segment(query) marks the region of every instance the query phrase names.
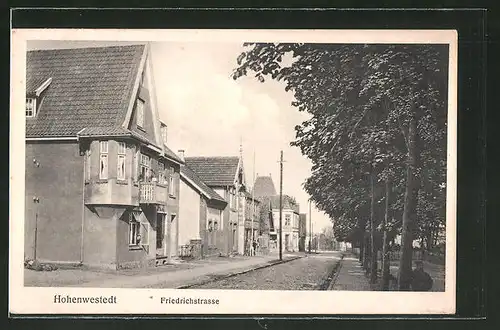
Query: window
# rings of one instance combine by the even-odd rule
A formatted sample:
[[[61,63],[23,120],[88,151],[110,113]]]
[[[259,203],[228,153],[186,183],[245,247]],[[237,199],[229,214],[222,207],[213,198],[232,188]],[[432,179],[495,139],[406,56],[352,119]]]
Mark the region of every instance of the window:
[[[137,221],[132,213],[130,213],[129,216],[129,245],[132,246],[137,246],[141,242],[140,227],[140,223]]]
[[[136,104],[137,122],[137,126],[142,128],[143,126],[144,128],[144,101],[140,99],[137,99]]]
[[[291,218],[289,214],[286,214],[285,217],[285,226],[290,226],[290,224]]]
[[[107,179],[108,177],[108,141],[100,141],[100,165],[99,178],[102,179]]]
[[[36,114],[36,99],[34,98],[26,98],[26,117],[34,117]]]
[[[162,184],[166,184],[165,167],[164,163],[159,162],[158,165],[158,175],[159,183]]]
[[[124,142],[118,142],[118,154],[125,155],[126,153],[126,143]]]
[[[151,159],[148,155],[140,154],[140,181],[149,181],[150,177],[151,169]]]
[[[172,174],[169,177],[169,195],[175,197],[175,191],[174,182],[174,178]]]
[[[126,144],[123,142],[119,142],[118,145],[118,149],[117,170],[117,179],[120,180],[125,180],[126,174],[125,175],[126,159]]]

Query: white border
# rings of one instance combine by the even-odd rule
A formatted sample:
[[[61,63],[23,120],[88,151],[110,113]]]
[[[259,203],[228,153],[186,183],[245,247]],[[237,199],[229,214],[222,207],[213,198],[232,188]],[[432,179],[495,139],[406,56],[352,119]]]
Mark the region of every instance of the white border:
[[[120,313],[175,314],[329,314],[453,314],[455,310],[456,254],[456,186],[457,102],[457,34],[455,30],[93,30],[71,29],[12,29],[10,136],[10,199],[9,300],[9,312],[19,314],[81,314],[85,313],[100,314]],[[24,287],[23,250],[24,243],[25,131],[24,112],[15,110],[24,107],[26,48],[26,40],[151,41],[185,41],[244,42],[249,41],[272,42],[357,43],[444,43],[450,45],[449,70],[449,88],[447,182],[447,204],[446,235],[447,243],[445,292],[428,292],[424,293],[402,292],[292,291],[191,290],[156,289],[50,288]],[[118,304],[79,304],[53,304],[54,294],[77,296],[89,296],[116,295]],[[220,299],[220,305],[173,305],[159,304],[161,297],[203,297]]]

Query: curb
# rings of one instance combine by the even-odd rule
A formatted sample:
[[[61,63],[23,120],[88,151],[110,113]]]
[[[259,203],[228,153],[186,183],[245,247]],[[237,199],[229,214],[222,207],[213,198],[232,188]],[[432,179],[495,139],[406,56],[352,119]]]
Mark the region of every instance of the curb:
[[[326,289],[328,291],[332,291],[334,286],[335,286],[337,280],[341,270],[343,266],[343,262],[344,256],[343,254],[335,270],[334,276],[329,285]]]
[[[251,272],[256,270],[263,269],[273,266],[293,261],[304,257],[302,256],[296,256],[286,260],[279,260],[271,262],[270,263],[247,269],[233,273],[225,274],[227,275],[222,275],[216,279],[211,279],[190,284],[183,285],[175,288],[178,289],[186,289],[215,282],[225,279],[233,277],[239,275]]]

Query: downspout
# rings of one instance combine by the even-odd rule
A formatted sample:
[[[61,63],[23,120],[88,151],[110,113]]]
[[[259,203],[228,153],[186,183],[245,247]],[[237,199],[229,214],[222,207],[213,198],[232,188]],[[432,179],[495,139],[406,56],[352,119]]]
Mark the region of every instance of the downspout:
[[[85,209],[85,192],[86,174],[87,162],[91,162],[88,156],[88,150],[85,150],[83,165],[84,169],[83,168],[82,193],[82,210],[81,231],[81,237],[80,258],[80,264],[83,264],[84,256],[84,231]],[[89,150],[91,147],[91,142],[89,145]],[[77,146],[80,148],[80,145]]]

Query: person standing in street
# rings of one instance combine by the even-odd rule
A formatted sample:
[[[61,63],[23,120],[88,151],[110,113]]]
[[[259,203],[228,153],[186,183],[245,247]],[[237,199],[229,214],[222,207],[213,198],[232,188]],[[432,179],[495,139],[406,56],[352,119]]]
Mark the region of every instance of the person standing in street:
[[[253,247],[252,254],[254,256],[256,255],[257,243],[255,240],[252,242],[252,249]]]

